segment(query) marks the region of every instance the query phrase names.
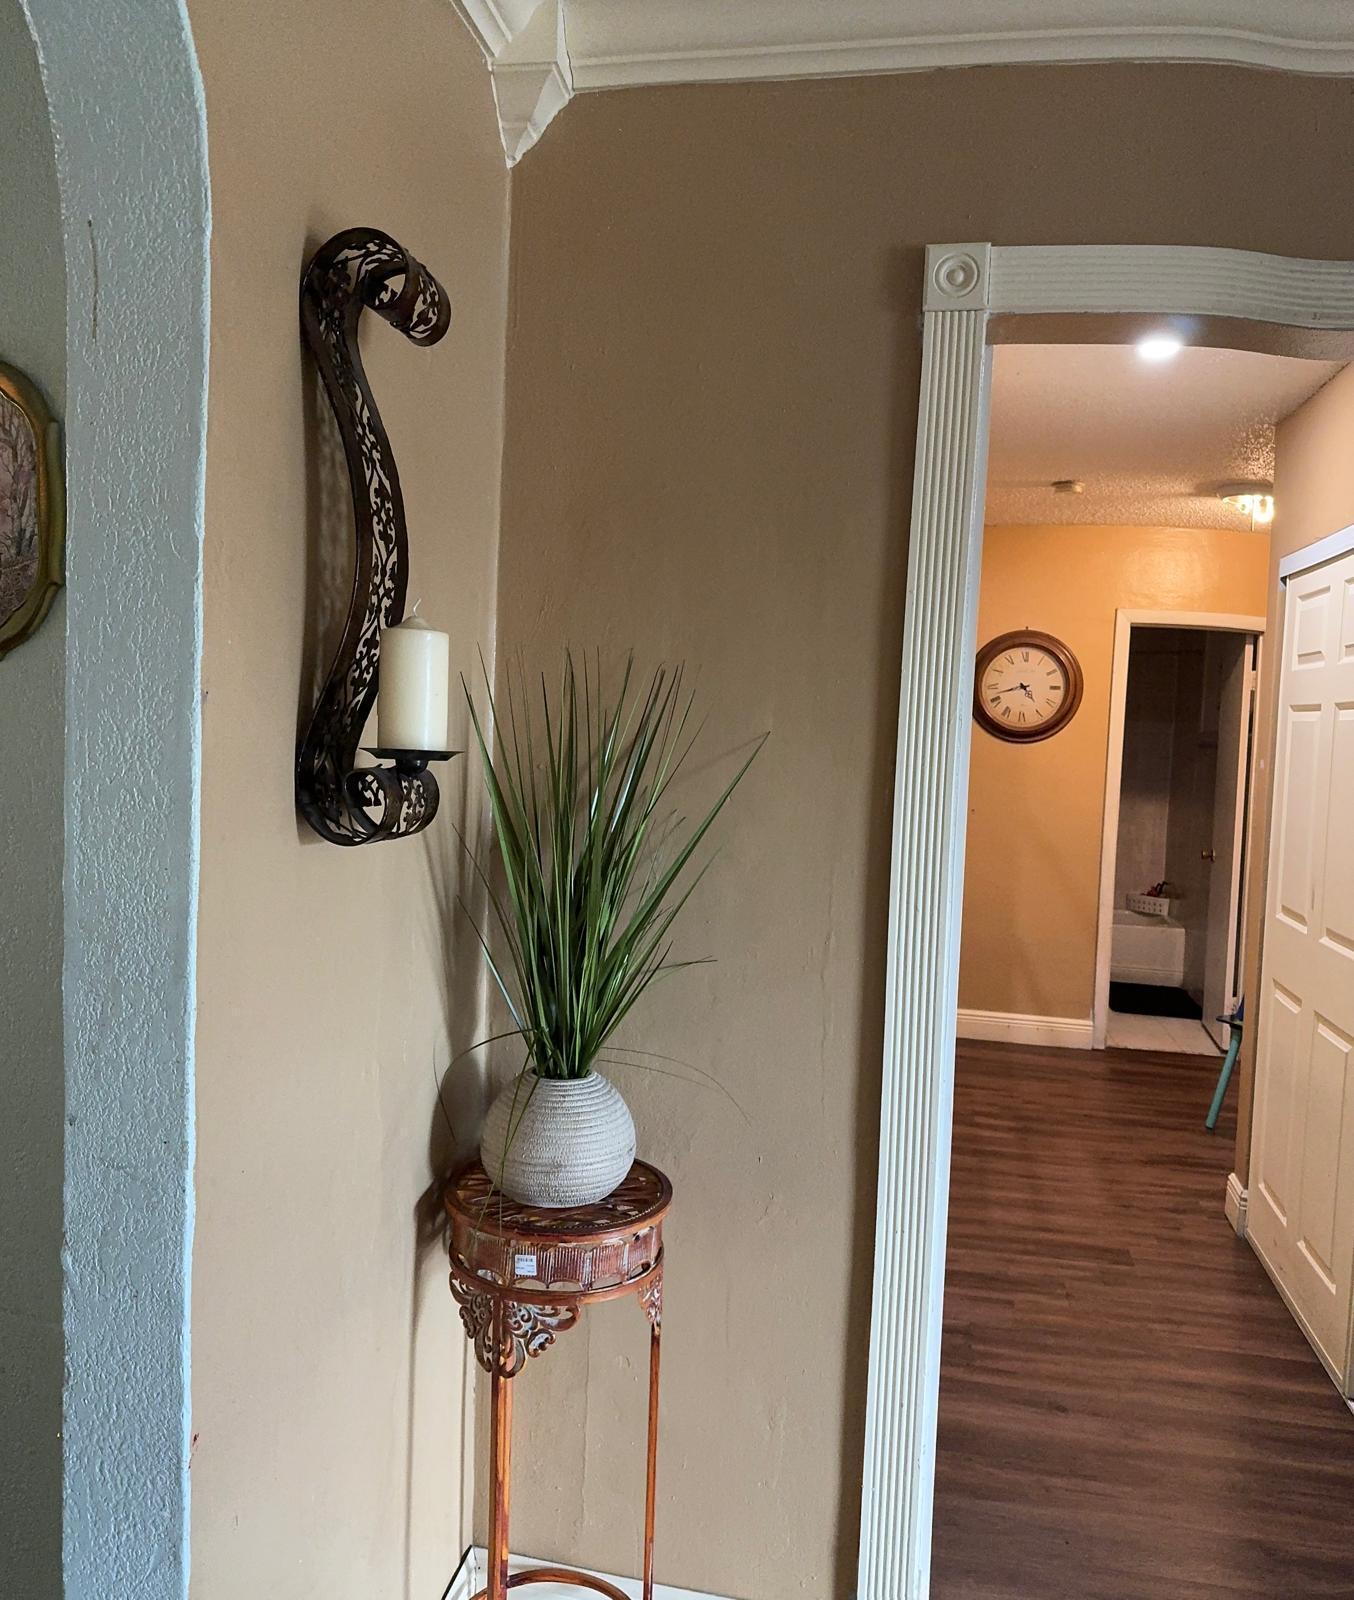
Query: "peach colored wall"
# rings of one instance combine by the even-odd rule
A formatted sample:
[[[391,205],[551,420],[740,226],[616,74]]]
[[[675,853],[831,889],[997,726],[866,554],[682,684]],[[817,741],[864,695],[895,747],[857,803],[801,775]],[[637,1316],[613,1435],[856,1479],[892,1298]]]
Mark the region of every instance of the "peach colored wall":
[[[986,529],[980,590],[979,641],[1025,625],[1053,634],[1074,650],[1086,679],[1082,703],[1072,721],[1055,736],[1025,747],[1003,741],[975,727],[973,731],[960,988],[960,1007],[1021,1014],[1086,1019],[1092,1014],[1115,613],[1123,609],[1264,615],[1267,551],[1265,538],[1251,533],[1132,527],[998,526]]]
[[[473,828],[479,787],[465,761],[444,769],[443,813],[426,839],[345,850],[323,843],[297,820],[291,783],[298,719],[318,654],[313,633],[324,572],[343,606],[352,558],[346,480],[321,449],[316,382],[299,340],[296,287],[308,254],[338,228],[372,223],[402,240],[445,282],[455,306],[451,331],[435,349],[418,350],[375,317],[363,321],[367,370],[397,452],[412,535],[411,598],[452,633],[454,664],[470,669],[478,645],[491,652],[502,431],[508,187],[486,69],[470,37],[443,0],[237,6],[226,0],[190,0],[206,91],[214,221],[207,509],[193,1342],[192,1590],[196,1600],[431,1600],[442,1592],[471,1533],[462,1502],[463,1344],[438,1247],[417,1245],[415,1204],[448,1151],[433,1092],[453,1048],[475,1037],[480,962],[457,943],[455,823]]]
[[[1268,867],[1268,830],[1272,797],[1272,764],[1276,743],[1275,706],[1282,641],[1283,595],[1277,576],[1281,558],[1354,522],[1354,365],[1346,368],[1279,426],[1276,441],[1275,474],[1276,513],[1271,532],[1271,555],[1267,581],[1269,627],[1257,703],[1257,750],[1261,753],[1254,793],[1248,871],[1246,994],[1257,994],[1263,945],[1265,887]],[[1238,1148],[1235,1169],[1244,1181],[1249,1167],[1250,1127],[1256,1038],[1254,1029],[1247,1030],[1239,1058]]]
[[[1354,258],[1354,213],[1338,202],[1354,163],[1354,84],[1235,69],[1119,66],[985,69],[851,80],[639,89],[579,96],[515,172],[500,632],[504,647],[553,663],[562,643],[627,646],[700,664],[716,752],[768,726],[773,738],[721,831],[727,843],[683,940],[720,961],[668,989],[629,1040],[715,1069],[750,1113],[746,1126],[716,1098],[657,1077],[631,1085],[642,1145],[677,1180],[665,1344],[667,1382],[658,1552],[664,1580],[749,1600],[846,1596],[854,1583],[871,1267],[892,780],[919,353],[922,248],[929,241],[1201,243],[1318,257]],[[598,1312],[535,1367],[520,1402],[515,1544],[624,1571],[636,1569],[643,1332],[632,1307]]]

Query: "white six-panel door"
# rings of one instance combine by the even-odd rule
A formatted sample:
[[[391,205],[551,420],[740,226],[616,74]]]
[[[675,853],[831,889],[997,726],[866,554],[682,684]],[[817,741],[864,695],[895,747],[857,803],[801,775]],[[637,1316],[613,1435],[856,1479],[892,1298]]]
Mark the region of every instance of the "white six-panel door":
[[[1261,992],[1247,1014],[1259,1025],[1248,1231],[1253,1245],[1343,1392],[1351,1392],[1351,1318],[1354,1311],[1354,552],[1289,577],[1282,648],[1273,811]]]

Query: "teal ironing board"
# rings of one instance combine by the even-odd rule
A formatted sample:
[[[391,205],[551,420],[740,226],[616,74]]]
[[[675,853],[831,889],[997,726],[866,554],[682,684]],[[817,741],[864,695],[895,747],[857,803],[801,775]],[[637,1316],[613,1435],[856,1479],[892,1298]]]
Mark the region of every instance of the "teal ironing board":
[[[1220,1071],[1211,1105],[1205,1121],[1205,1128],[1214,1132],[1238,1053],[1242,1037],[1244,1001],[1238,1003],[1235,1013],[1229,1016],[1220,1016],[1218,1020],[1226,1023],[1230,1030],[1230,1040]]]

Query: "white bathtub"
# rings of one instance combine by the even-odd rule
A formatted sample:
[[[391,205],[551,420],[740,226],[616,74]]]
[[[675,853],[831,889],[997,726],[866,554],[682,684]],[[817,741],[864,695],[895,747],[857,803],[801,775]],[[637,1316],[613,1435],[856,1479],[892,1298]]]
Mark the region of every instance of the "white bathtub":
[[[1176,987],[1184,986],[1186,930],[1183,925],[1169,918],[1143,915],[1121,907],[1113,911],[1110,974],[1113,981]]]

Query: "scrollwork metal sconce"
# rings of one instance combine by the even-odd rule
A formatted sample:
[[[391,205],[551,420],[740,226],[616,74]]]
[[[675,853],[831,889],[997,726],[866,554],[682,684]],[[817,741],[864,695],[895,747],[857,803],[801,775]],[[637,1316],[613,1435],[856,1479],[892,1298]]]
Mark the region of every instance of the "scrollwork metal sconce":
[[[455,751],[373,749],[370,753],[393,764],[358,768],[358,744],[378,691],[381,629],[402,621],[407,590],[408,542],[404,505],[393,451],[365,375],[359,354],[358,327],[363,308],[369,308],[417,345],[435,345],[449,329],[451,307],[443,286],[403,247],[381,231],[359,228],[338,233],[317,251],[301,278],[301,324],[338,425],[351,486],[356,538],[353,592],[340,643],[296,757],[296,800],[303,817],[322,838],[344,847],[409,836],[428,826],[436,812],[440,793],[428,763],[448,759]]]

